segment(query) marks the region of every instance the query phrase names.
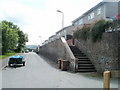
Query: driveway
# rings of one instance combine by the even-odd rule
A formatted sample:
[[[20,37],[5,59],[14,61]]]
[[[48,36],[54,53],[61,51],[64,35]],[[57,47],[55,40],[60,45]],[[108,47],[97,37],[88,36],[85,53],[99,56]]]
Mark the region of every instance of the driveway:
[[[79,73],[72,73],[64,71],[62,71],[52,66],[44,59],[40,56],[34,53],[27,53],[26,55],[25,53],[26,66],[22,67],[13,68],[7,67],[2,70],[2,88],[103,88],[103,81],[102,77],[93,77],[89,74]],[[111,82],[111,87],[114,88],[118,88],[118,80],[116,79],[112,79]]]

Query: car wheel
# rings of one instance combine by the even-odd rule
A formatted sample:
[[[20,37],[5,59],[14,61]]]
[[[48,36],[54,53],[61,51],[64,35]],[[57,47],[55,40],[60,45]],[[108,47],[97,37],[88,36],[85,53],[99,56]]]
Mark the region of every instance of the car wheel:
[[[23,62],[23,66],[25,66],[25,62]]]
[[[10,68],[11,66],[10,62],[9,64],[8,64]]]

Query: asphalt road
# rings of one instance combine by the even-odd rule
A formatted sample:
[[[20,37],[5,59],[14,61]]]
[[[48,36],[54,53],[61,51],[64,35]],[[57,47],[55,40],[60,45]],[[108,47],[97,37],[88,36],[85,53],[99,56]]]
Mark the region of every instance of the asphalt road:
[[[34,53],[26,53],[28,54],[24,54],[26,62],[26,66],[22,67],[13,68],[7,67],[2,70],[2,88],[103,88],[103,81],[102,77],[98,78],[99,77],[92,77],[92,76],[80,73],[72,73],[64,71],[62,71],[54,67],[48,63],[48,62],[38,55]],[[117,79],[113,79],[112,81],[111,79],[111,87],[114,88],[118,88],[118,83]],[[0,72],[1,74],[1,70]]]

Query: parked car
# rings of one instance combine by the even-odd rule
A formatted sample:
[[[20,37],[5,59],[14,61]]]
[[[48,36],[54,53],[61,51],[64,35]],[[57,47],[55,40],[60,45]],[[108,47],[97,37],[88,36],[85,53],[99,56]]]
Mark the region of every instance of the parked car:
[[[25,53],[29,53],[29,50],[25,50]]]
[[[9,57],[9,59],[8,63],[9,67],[15,65],[21,65],[25,66],[25,63],[24,56],[22,56],[16,55],[18,56],[13,56]]]

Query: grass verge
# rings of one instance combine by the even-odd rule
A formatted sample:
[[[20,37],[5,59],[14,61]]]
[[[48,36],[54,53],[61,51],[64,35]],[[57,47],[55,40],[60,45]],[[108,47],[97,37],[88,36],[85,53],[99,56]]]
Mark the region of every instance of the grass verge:
[[[0,60],[1,60],[13,55],[16,55],[18,53],[8,53],[5,55],[0,55]]]

